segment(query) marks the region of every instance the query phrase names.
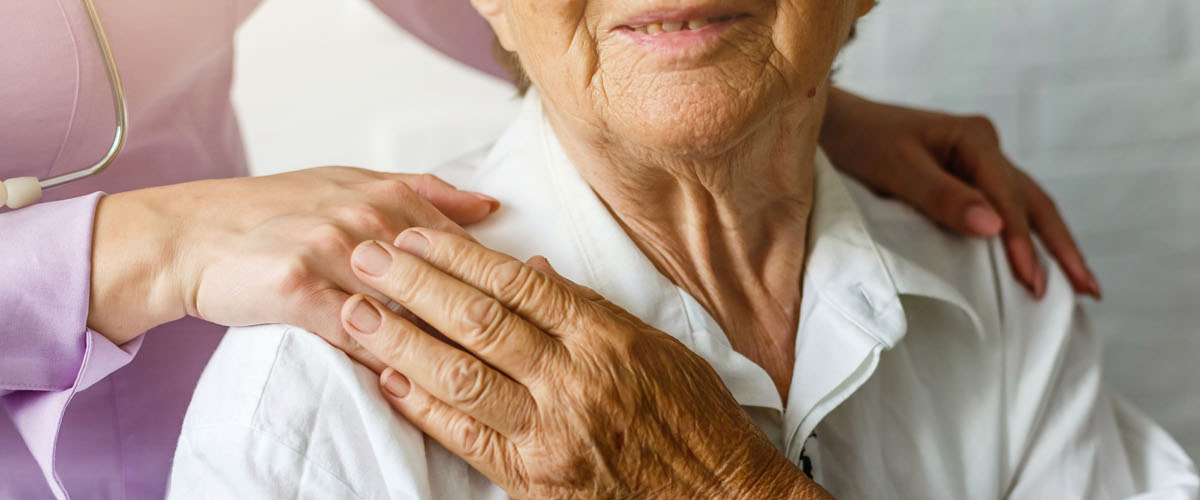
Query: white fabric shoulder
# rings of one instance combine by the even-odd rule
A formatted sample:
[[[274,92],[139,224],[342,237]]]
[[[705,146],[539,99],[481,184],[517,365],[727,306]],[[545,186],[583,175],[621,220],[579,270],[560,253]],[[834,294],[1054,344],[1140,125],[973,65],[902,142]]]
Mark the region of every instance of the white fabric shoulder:
[[[1036,255],[1047,270],[1047,294],[1038,301],[1012,276],[1000,239],[965,238],[942,229],[906,205],[878,197],[854,181],[843,179],[897,286],[909,326],[903,340],[883,355],[873,378],[828,417],[817,430],[822,462],[829,468],[859,471],[854,474],[826,474],[819,478],[831,492],[853,498],[882,498],[904,490],[907,497],[934,498],[1181,498],[1197,498],[1200,484],[1194,463],[1167,433],[1104,386],[1099,345],[1066,277],[1040,246]],[[907,450],[919,457],[921,473],[912,478],[913,463],[879,454],[878,450]]]
[[[282,498],[315,499],[347,498],[366,499],[504,498],[503,492],[397,415],[379,393],[375,375],[312,333],[287,325],[269,325],[247,328],[232,328],[220,345],[202,379],[185,420],[170,481],[168,499]]]

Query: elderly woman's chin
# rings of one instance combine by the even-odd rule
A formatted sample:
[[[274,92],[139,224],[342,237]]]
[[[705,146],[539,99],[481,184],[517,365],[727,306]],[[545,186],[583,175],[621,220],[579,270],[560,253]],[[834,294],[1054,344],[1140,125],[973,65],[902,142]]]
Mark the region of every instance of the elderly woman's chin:
[[[734,149],[750,135],[767,124],[781,101],[781,96],[761,88],[738,88],[718,82],[694,82],[649,86],[630,94],[610,94],[608,123],[617,140],[631,142],[646,149],[682,160],[703,160],[718,157]]]

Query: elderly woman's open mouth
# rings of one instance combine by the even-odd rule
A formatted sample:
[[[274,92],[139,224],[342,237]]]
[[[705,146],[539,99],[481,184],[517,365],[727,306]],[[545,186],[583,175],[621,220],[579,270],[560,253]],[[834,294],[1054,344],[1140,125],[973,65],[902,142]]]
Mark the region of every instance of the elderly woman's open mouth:
[[[731,27],[750,18],[750,14],[722,7],[694,7],[681,9],[658,9],[637,14],[612,30],[620,32],[638,45],[652,51],[668,54],[691,53],[713,48],[718,44],[720,39]]]

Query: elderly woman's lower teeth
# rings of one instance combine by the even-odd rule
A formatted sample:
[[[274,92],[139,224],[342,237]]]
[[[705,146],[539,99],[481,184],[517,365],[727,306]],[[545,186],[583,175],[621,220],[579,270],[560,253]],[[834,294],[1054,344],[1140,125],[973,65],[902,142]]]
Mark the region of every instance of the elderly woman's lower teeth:
[[[689,20],[688,23],[688,28],[692,30],[700,29],[710,23],[706,20]]]
[[[645,27],[647,33],[652,34],[658,33],[664,30],[661,24],[656,23],[654,24],[650,24]]]
[[[683,26],[683,22],[665,22],[667,23],[662,23],[662,27],[663,31],[668,32],[676,32],[681,30]]]

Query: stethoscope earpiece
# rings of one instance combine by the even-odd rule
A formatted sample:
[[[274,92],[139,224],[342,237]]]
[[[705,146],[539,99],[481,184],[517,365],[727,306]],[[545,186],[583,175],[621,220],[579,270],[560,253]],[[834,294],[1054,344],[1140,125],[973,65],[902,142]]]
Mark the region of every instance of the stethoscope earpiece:
[[[0,205],[5,205],[11,209],[18,209],[29,205],[39,200],[42,195],[42,189],[39,180],[35,177],[17,177],[0,182]]]
[[[112,97],[116,123],[113,140],[106,154],[94,164],[78,170],[65,173],[41,181],[35,177],[19,177],[0,182],[0,205],[15,209],[27,206],[39,200],[44,190],[96,175],[107,168],[121,152],[127,137],[128,110],[124,90],[114,58],[100,19],[92,0],[82,0],[93,30],[107,73]]]

